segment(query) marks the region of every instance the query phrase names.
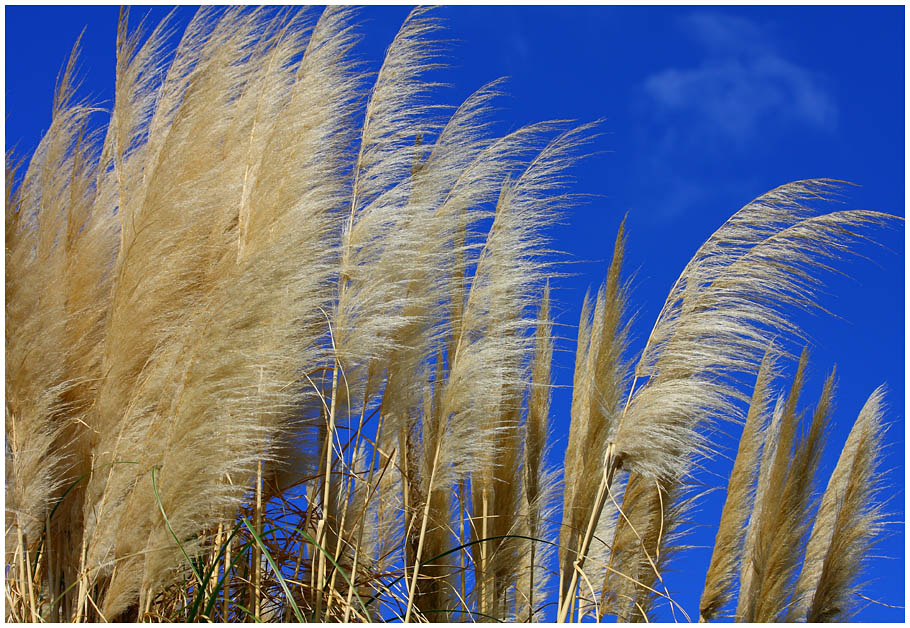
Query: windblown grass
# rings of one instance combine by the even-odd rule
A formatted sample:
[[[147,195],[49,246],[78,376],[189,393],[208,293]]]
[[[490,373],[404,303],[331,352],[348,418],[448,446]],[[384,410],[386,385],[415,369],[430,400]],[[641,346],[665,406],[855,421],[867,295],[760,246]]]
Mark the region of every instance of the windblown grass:
[[[417,621],[652,620],[662,605],[678,620],[691,617],[673,598],[662,574],[684,545],[700,492],[696,472],[717,449],[721,426],[743,425],[699,609],[701,619],[828,621],[849,618],[863,584],[863,567],[884,526],[880,450],[885,427],[883,388],[876,389],[858,417],[820,500],[813,491],[836,397],[832,371],[808,422],[800,402],[809,358],[804,350],[787,394],[781,395],[787,343],[804,338],[792,312],[812,308],[823,271],[893,217],[870,211],[817,209],[840,185],[827,179],[789,183],[751,202],[716,230],[684,268],[641,347],[630,337],[630,285],[622,269],[627,233],[620,225],[604,285],[584,302],[578,328],[570,425],[562,475],[552,465],[551,363],[557,346],[549,278],[557,276],[545,229],[576,199],[567,189],[567,174],[593,136],[593,126],[544,121],[497,137],[488,117],[500,83],[487,84],[453,110],[434,105],[430,73],[440,68],[439,24],[428,9],[414,9],[389,47],[377,76],[366,76],[352,57],[357,37],[352,9],[331,7],[315,12],[201,8],[168,58],[169,19],[143,34],[122,10],[116,44],[116,94],[108,124],[98,133],[88,122],[98,111],[75,100],[75,49],[56,90],[50,128],[27,162],[6,153],[6,618],[11,621]]]

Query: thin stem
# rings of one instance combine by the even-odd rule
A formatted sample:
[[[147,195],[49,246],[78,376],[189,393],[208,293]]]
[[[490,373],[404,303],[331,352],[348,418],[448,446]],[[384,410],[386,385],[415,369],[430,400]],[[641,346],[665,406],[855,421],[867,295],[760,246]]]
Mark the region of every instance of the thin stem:
[[[83,615],[83,610],[87,593],[87,574],[85,570],[86,552],[86,540],[84,535],[83,540],[80,560],[79,579],[79,588],[77,602],[76,615],[73,623],[81,623]]]
[[[530,557],[529,586],[528,599],[529,609],[527,622],[532,622],[534,614],[534,571],[536,547],[536,543],[531,540]],[[536,535],[537,531],[532,531],[532,536]]]
[[[487,592],[488,584],[487,570],[488,566],[487,543],[482,543],[480,549],[481,565],[480,563],[481,585],[480,607],[479,610],[482,614],[487,612]],[[488,492],[486,483],[485,482],[482,491],[482,515],[481,524],[482,538],[488,538]]]
[[[230,581],[229,574],[231,567],[231,556],[232,538],[229,536],[225,550],[224,563],[224,584],[222,588],[222,621],[227,622],[228,620],[229,608],[229,599]]]
[[[409,589],[408,602],[404,619],[404,623],[409,623],[414,601],[416,594],[416,587],[419,570],[420,562],[424,544],[431,500],[430,498],[434,483],[440,451],[440,442],[437,440],[432,468],[426,495],[427,495],[420,532],[417,551],[415,556],[414,565],[411,583]]]
[[[45,545],[48,579],[48,594],[50,600],[57,600],[57,589],[58,581],[56,575],[56,564],[53,559],[52,537],[50,519],[49,513],[46,517],[45,528]],[[59,621],[58,610],[58,604],[51,604],[49,610],[49,617],[51,622],[55,623]]]
[[[38,621],[37,616],[34,593],[31,578],[31,567],[29,563],[29,557],[28,548],[25,541],[21,525],[17,525],[17,530],[18,542],[21,550],[20,555],[20,579],[26,583],[29,603],[29,608],[31,615],[31,621],[34,623]]]
[[[583,567],[587,552],[590,546],[596,524],[599,519],[606,501],[606,497],[612,485],[614,475],[620,464],[619,459],[614,456],[615,446],[611,441],[608,446],[605,455],[602,478],[598,490],[595,502],[595,506],[589,519],[585,534],[576,556],[575,565],[578,567],[573,570],[568,589],[569,593],[560,608],[557,619],[557,623],[564,623],[573,603],[578,579],[578,571]]]
[[[467,492],[466,482],[462,479],[459,483],[458,497],[459,503],[459,542],[462,546],[466,543],[465,528],[466,511],[464,499]],[[465,551],[459,552],[460,575],[460,599],[464,600],[467,598],[466,579],[466,572],[467,568]],[[465,611],[470,610],[465,603]]]
[[[261,612],[261,551],[256,543],[251,553],[253,564],[254,594],[254,616],[259,619]],[[260,459],[257,464],[256,497],[256,506],[255,525],[257,534],[262,535],[262,462]]]
[[[326,528],[330,512],[331,473],[336,406],[337,401],[338,363],[337,357],[334,362],[332,377],[332,393],[329,414],[328,428],[326,436],[325,471],[322,513],[318,526],[316,540],[318,544],[322,544],[327,533]],[[320,621],[322,606],[322,597],[325,581],[326,560],[322,552],[319,551],[317,561],[317,578],[316,621]]]
[[[353,440],[351,458],[349,489],[344,495],[344,501],[341,519],[336,537],[336,545],[334,557],[335,563],[339,562],[342,549],[343,537],[351,497],[353,496],[357,479],[356,470],[352,467],[356,463],[357,453],[362,436],[364,421],[368,400],[368,390],[365,390],[359,419],[358,428]],[[329,583],[329,590],[334,591],[335,584],[337,577],[337,570],[333,569],[331,579]],[[330,612],[334,596],[330,595],[327,602],[326,615]],[[378,432],[376,441],[378,444]],[[353,584],[353,573],[351,580]]]
[[[359,559],[366,519],[366,510],[369,503],[369,496],[364,502],[363,508],[361,512],[358,528],[358,536],[355,548],[354,558],[350,578],[352,585],[349,589],[346,602],[343,623],[348,623],[352,607],[352,603],[354,587],[353,585],[356,581],[356,574],[359,564]],[[379,442],[384,421],[384,417],[380,412],[374,443],[369,476],[366,484],[374,490],[373,484],[376,467],[378,463],[379,447]],[[391,461],[391,457],[389,457],[377,483],[377,487],[383,476],[388,465]]]

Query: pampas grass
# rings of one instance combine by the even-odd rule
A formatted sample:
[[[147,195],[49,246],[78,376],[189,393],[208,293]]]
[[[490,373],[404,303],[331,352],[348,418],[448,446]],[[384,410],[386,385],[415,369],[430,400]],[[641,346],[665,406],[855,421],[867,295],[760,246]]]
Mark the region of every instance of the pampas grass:
[[[730,598],[735,578],[737,564],[742,554],[746,531],[746,523],[749,519],[752,500],[751,492],[760,459],[762,427],[768,407],[769,385],[773,377],[773,347],[769,347],[759,369],[734,464],[730,474],[724,506],[719,523],[713,551],[700,604],[700,620],[708,621],[713,619]]]
[[[870,211],[818,211],[840,183],[818,179],[787,184],[747,204],[706,240],[680,274],[643,344],[630,334],[631,285],[624,272],[626,222],[619,227],[604,284],[584,300],[577,332],[570,423],[562,473],[554,467],[553,356],[560,348],[550,279],[559,275],[546,231],[576,199],[566,183],[594,135],[596,125],[549,120],[498,135],[490,120],[502,83],[488,83],[453,109],[435,105],[433,73],[441,69],[441,25],[429,9],[412,10],[373,77],[355,63],[355,11],[340,6],[313,11],[203,7],[168,54],[173,21],[135,28],[127,8],[120,13],[116,42],[115,97],[108,122],[99,132],[89,121],[99,112],[76,98],[76,47],[58,82],[49,129],[31,156],[6,156],[6,618],[11,621],[423,621],[654,620],[662,606],[674,619],[690,620],[663,577],[685,551],[688,526],[699,516],[699,470],[725,447],[718,434],[743,425],[723,507],[699,609],[700,619],[829,621],[849,618],[884,519],[879,451],[886,426],[883,389],[876,389],[858,417],[821,498],[814,491],[836,398],[832,371],[808,420],[801,401],[810,361],[804,350],[787,393],[780,393],[791,357],[783,348],[806,337],[792,313],[814,308],[822,274],[893,217]]]

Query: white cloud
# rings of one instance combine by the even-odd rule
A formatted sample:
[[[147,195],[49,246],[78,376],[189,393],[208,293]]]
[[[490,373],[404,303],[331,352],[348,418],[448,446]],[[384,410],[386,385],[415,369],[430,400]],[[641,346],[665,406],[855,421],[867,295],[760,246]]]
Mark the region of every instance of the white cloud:
[[[812,73],[783,57],[758,26],[741,18],[700,12],[684,20],[684,29],[706,53],[702,62],[694,68],[667,68],[648,77],[644,83],[644,90],[659,112],[694,115],[692,122],[700,127],[700,131],[738,141],[752,138],[764,132],[770,126],[792,123],[809,125],[821,131],[833,131],[836,125],[837,111],[832,99]]]

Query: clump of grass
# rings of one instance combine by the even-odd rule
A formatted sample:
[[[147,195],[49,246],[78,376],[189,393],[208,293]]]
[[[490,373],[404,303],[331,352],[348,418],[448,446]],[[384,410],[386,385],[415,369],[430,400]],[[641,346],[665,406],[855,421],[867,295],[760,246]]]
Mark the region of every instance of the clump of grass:
[[[322,12],[201,8],[168,58],[169,19],[142,35],[122,9],[116,44],[115,100],[107,126],[93,132],[93,108],[75,100],[75,49],[56,90],[50,128],[26,164],[6,153],[7,620],[16,621],[518,621],[584,619],[652,620],[659,605],[688,620],[661,575],[683,543],[698,493],[693,479],[722,424],[744,423],[698,614],[706,621],[734,611],[739,621],[840,620],[851,613],[864,562],[884,523],[878,454],[884,429],[882,388],[874,391],[855,424],[817,508],[812,490],[835,399],[832,372],[801,439],[799,402],[809,358],[803,353],[789,392],[771,409],[786,356],[781,339],[802,337],[790,313],[811,306],[821,272],[850,250],[850,242],[894,218],[871,211],[819,212],[809,201],[828,198],[838,183],[820,179],[787,184],[749,203],[716,231],[682,270],[636,360],[630,362],[629,284],[622,269],[627,234],[621,224],[603,287],[585,300],[578,329],[570,427],[562,477],[551,466],[551,364],[555,347],[549,278],[556,276],[545,230],[574,200],[565,177],[593,135],[593,126],[544,121],[497,137],[487,117],[500,83],[487,84],[450,112],[432,104],[429,72],[439,67],[439,24],[425,8],[411,12],[372,78],[354,62],[354,11],[331,6]]]

